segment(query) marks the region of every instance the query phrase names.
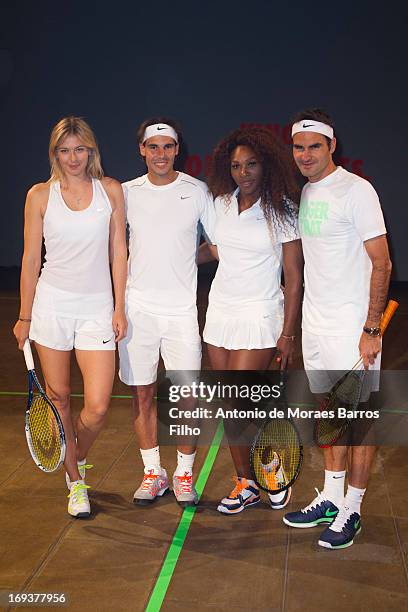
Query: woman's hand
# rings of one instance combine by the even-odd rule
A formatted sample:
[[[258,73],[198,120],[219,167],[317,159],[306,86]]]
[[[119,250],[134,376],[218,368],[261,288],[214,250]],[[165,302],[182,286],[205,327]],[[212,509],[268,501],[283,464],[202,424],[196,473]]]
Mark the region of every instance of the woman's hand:
[[[277,351],[276,362],[280,364],[280,370],[286,370],[287,366],[293,364],[293,359],[295,348],[295,336],[287,336],[281,335],[277,342],[276,349]]]
[[[13,332],[16,338],[18,345],[19,350],[23,350],[24,345],[25,341],[29,336],[30,324],[32,323],[29,321],[24,321],[18,320],[13,328]]]
[[[114,310],[112,321],[112,325],[115,336],[115,342],[119,342],[121,340],[126,336],[128,324],[126,316],[124,307],[119,307]]]

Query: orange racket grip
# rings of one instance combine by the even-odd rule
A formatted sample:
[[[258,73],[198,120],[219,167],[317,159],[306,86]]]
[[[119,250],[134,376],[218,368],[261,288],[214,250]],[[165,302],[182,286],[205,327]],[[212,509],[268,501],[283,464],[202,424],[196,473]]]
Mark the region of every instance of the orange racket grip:
[[[381,333],[382,334],[384,333],[390,321],[399,305],[398,301],[393,300],[389,300],[386,309],[383,314],[380,325]]]

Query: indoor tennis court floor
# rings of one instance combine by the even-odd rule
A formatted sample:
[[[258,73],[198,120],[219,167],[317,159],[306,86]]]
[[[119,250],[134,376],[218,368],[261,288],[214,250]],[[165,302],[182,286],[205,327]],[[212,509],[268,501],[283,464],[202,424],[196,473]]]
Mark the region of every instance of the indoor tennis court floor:
[[[27,450],[24,432],[26,374],[21,353],[17,351],[10,329],[18,308],[17,291],[1,293],[0,304],[2,363],[0,375],[0,408],[1,468],[0,585],[3,609],[14,609],[6,605],[5,592],[64,593],[69,601],[65,609],[76,611],[141,611],[145,610],[188,611],[282,611],[289,612],[323,610],[337,611],[398,612],[408,610],[408,447],[384,447],[377,455],[363,508],[362,531],[352,547],[338,551],[325,550],[317,545],[318,530],[291,530],[282,523],[283,511],[271,511],[264,498],[260,505],[235,516],[224,516],[216,511],[217,502],[232,489],[232,463],[219,425],[211,445],[199,448],[195,469],[201,500],[196,510],[181,510],[171,492],[148,508],[133,506],[132,496],[142,477],[142,466],[131,422],[130,400],[122,397],[113,399],[106,427],[97,440],[87,460],[94,465],[87,478],[93,514],[89,520],[73,520],[66,513],[67,501],[63,471],[48,476],[36,469]],[[393,297],[400,298],[401,304],[385,341],[383,364],[388,369],[408,369],[408,297],[405,288],[394,288]],[[306,505],[315,496],[314,487],[322,487],[323,462],[320,450],[308,448],[302,473],[294,488],[290,510]],[[161,447],[162,462],[171,476],[175,465],[175,447]],[[73,369],[73,393],[82,394],[78,370]],[[116,381],[113,396],[128,395],[128,389]],[[205,310],[206,290],[200,293],[200,320]],[[74,410],[81,409],[81,398],[73,397]]]

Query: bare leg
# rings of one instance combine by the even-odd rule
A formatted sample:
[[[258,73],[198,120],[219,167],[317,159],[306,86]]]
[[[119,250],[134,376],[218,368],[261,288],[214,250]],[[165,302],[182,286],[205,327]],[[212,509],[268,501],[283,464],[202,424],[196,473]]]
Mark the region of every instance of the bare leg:
[[[45,380],[46,390],[47,394],[58,410],[64,427],[66,442],[66,452],[64,464],[71,481],[75,481],[80,479],[77,464],[77,456],[75,438],[70,408],[70,364],[71,352],[51,349],[35,343],[37,352],[39,356],[43,375]]]
[[[156,387],[156,383],[146,385],[132,386],[132,404],[134,415],[134,427],[140,448],[146,450],[158,446],[157,431],[157,405],[154,396]]]
[[[348,481],[351,486],[361,489],[365,489],[367,486],[371,468],[376,450],[376,446],[355,446],[350,448],[349,459],[349,477]]]
[[[214,370],[229,370],[233,371],[246,370],[266,370],[270,365],[274,352],[274,348],[263,349],[243,350],[229,350],[222,348],[208,345],[208,350],[212,366]],[[251,473],[249,457],[249,447],[230,444],[230,450],[234,465],[238,476],[251,479]],[[234,440],[236,432],[236,426],[227,420],[225,422],[225,431],[230,441]]]
[[[332,446],[324,449],[324,462],[326,470],[338,472],[346,469],[347,455],[347,446]]]
[[[196,449],[196,443],[195,439],[190,436],[179,437],[178,449],[181,453],[190,454],[194,453]],[[198,403],[196,398],[192,397],[185,398],[181,398],[178,402],[178,409],[185,411],[193,411],[197,407]],[[197,424],[197,420],[192,419],[188,419],[186,423],[191,427],[193,427]],[[180,419],[178,423],[183,424],[183,419]],[[183,443],[186,439],[187,443]]]
[[[82,350],[76,349],[76,356],[79,367],[81,371],[84,383],[84,407],[79,415],[76,423],[77,445],[77,459],[81,460],[85,458],[90,448],[102,427],[110,403],[115,367],[115,351],[102,351]]]
[[[209,344],[207,346],[212,369],[217,370],[223,371],[228,369],[228,360],[230,351],[226,349],[221,347],[217,347]]]

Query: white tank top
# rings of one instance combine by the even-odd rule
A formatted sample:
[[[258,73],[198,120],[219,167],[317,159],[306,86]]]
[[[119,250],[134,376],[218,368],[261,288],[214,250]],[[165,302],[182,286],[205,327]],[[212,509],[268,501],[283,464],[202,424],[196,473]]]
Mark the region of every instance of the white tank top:
[[[90,314],[97,309],[97,303],[106,305],[112,302],[112,289],[109,264],[109,235],[110,219],[112,211],[109,199],[100,181],[92,178],[93,195],[91,203],[85,210],[73,211],[65,203],[62,196],[59,182],[51,182],[47,208],[43,221],[43,231],[46,252],[45,261],[38,285],[44,285],[49,290],[56,289],[55,294],[59,296],[61,291],[70,293],[75,304],[83,297],[82,310]],[[72,311],[71,307],[66,303],[62,310]],[[58,306],[55,310],[62,311]]]

